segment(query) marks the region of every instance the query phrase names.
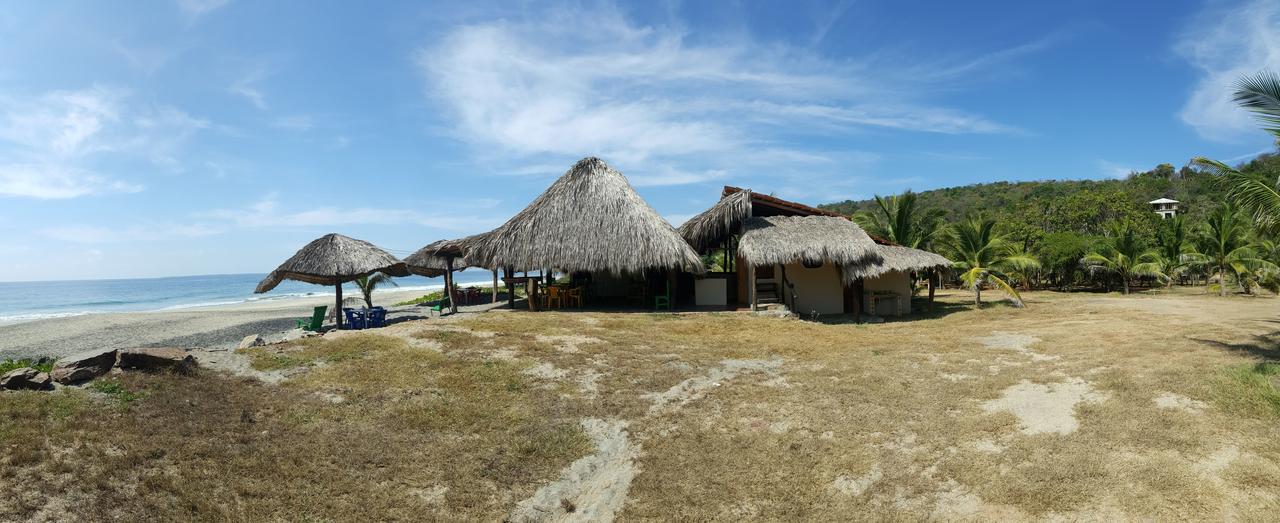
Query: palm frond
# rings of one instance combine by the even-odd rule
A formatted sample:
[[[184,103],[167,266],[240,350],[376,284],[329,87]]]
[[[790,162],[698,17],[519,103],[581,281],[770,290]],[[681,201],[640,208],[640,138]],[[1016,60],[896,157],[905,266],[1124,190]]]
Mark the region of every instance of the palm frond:
[[[1233,100],[1240,106],[1254,113],[1257,118],[1262,122],[1264,130],[1280,138],[1280,78],[1272,71],[1262,71],[1256,74],[1245,76],[1237,82]]]

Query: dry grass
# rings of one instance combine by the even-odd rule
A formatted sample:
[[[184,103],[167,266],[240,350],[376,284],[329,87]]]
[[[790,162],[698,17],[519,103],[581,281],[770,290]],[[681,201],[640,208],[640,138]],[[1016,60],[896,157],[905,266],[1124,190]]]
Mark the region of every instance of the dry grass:
[[[594,451],[578,423],[587,418],[626,420],[638,467],[620,515],[625,519],[842,519],[853,513],[868,519],[1100,519],[1274,519],[1280,490],[1280,409],[1276,398],[1278,299],[1218,298],[1177,291],[1133,296],[1027,293],[1028,309],[968,308],[965,294],[944,295],[942,311],[928,318],[874,325],[827,324],[733,314],[660,314],[488,313],[460,321],[429,320],[386,330],[391,336],[346,334],[251,350],[257,369],[306,368],[279,387],[204,372],[194,378],[123,374],[118,387],[134,399],[88,390],[0,395],[0,519],[40,519],[43,515],[167,519],[499,519],[573,461]],[[1079,379],[1100,399],[1066,409],[1079,426],[1073,432],[1027,434],[1022,420],[1008,411],[987,412],[982,406],[1023,382],[1053,386]],[[769,360],[782,358],[780,369],[716,375],[725,360]],[[654,412],[652,394],[700,386],[694,400]],[[981,340],[1038,338],[1020,350]],[[1161,396],[1184,398],[1188,409],[1156,406]],[[703,376],[724,376],[712,385]]]

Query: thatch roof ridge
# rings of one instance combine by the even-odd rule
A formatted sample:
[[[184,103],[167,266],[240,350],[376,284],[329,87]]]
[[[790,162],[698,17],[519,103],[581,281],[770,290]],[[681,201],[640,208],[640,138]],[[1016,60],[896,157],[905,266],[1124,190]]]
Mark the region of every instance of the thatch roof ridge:
[[[859,278],[873,278],[891,271],[905,272],[937,268],[948,268],[954,263],[943,256],[931,252],[898,245],[876,245],[876,249],[879,254],[879,261],[871,261],[859,264],[845,266],[842,271],[846,282],[852,282]]]
[[[696,249],[703,250],[717,246],[724,238],[737,232],[743,222],[751,216],[751,200],[752,194],[750,190],[743,190],[722,197],[718,202],[705,211],[689,219],[677,229],[681,236]]]
[[[741,192],[749,192],[753,201],[776,207],[782,208],[808,215],[817,215],[847,218],[849,217],[841,214],[796,202],[757,192],[753,192],[749,189],[745,189],[727,185],[722,188],[722,198]]]
[[[447,260],[454,259],[453,266],[454,271],[460,271],[469,266],[474,266],[464,261],[468,246],[478,238],[488,233],[483,233],[456,239],[443,239],[430,243],[407,257],[404,260],[410,271],[416,274],[429,277],[437,277],[443,275],[449,265]]]
[[[841,217],[827,216],[768,216],[764,217],[753,217],[745,221],[745,229],[738,246],[738,252],[747,263],[758,266],[762,265],[785,264],[800,261],[835,263],[842,266],[859,264],[874,260],[877,255],[874,243],[861,228],[851,221]]]
[[[378,272],[384,272],[393,276],[409,276],[410,272],[405,264],[394,256],[369,242],[334,233],[330,233],[308,243],[260,282],[254,293],[264,293],[274,288],[285,279],[290,279],[324,285],[334,285]]]
[[[598,158],[590,157],[579,161],[524,209],[501,226],[469,243],[466,254],[467,264],[492,268],[509,266],[518,271],[551,268],[573,271],[636,273],[649,269],[677,269],[701,272],[705,270],[699,256],[663,218],[637,194],[623,175]]]

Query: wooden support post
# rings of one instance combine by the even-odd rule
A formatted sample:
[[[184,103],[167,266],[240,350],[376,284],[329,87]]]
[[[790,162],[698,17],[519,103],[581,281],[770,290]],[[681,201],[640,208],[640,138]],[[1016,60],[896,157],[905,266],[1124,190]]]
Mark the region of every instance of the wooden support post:
[[[863,278],[858,278],[854,285],[854,297],[855,303],[854,310],[855,322],[861,322],[862,313],[864,301],[864,282]]]
[[[342,309],[342,284],[340,281],[336,286],[335,316],[337,329],[341,330],[343,326],[343,320],[344,312]]]
[[[669,310],[675,310],[676,308],[678,292],[678,271],[674,269],[669,269],[667,278],[670,285],[668,296],[668,302]]]
[[[453,258],[446,258],[446,269],[445,278],[446,292],[450,302],[450,310],[451,314],[455,314],[458,312],[456,300],[456,295],[454,287],[452,272],[453,272]]]
[[[748,297],[750,305],[750,310],[753,312],[757,311],[757,288],[755,272],[755,266],[750,264],[749,263],[747,272],[748,284]]]
[[[783,305],[789,308],[793,312],[797,312],[793,303],[788,304],[788,299],[791,293],[790,292],[786,275],[785,264],[779,266],[780,270],[781,282],[779,286],[780,298]]]
[[[504,276],[506,279],[506,288],[508,296],[508,304],[510,309],[514,310],[515,302],[514,285],[511,283],[511,279],[514,278],[514,271],[512,267],[509,266],[504,268]]]
[[[493,284],[491,288],[492,302],[494,304],[498,303],[498,271],[495,267],[493,270]]]
[[[928,280],[928,310],[932,313],[934,309],[935,287],[936,287],[935,280],[938,274],[936,269],[930,269],[926,272]]]

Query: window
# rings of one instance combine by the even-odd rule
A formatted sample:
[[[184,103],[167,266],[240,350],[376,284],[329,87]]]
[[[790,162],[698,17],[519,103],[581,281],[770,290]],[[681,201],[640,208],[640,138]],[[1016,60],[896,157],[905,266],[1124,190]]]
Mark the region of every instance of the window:
[[[823,266],[823,261],[816,261],[804,260],[802,262],[802,266],[809,269],[814,269],[819,268]]]

